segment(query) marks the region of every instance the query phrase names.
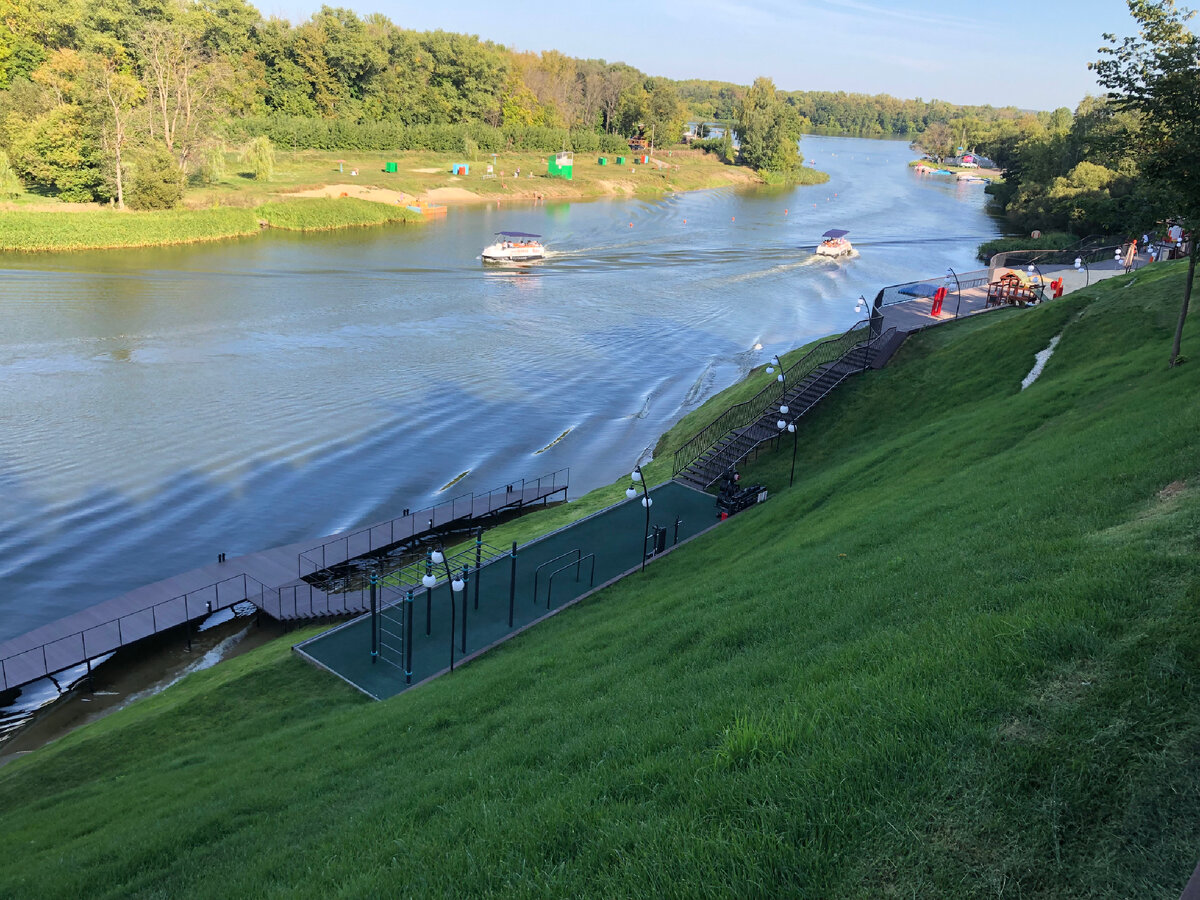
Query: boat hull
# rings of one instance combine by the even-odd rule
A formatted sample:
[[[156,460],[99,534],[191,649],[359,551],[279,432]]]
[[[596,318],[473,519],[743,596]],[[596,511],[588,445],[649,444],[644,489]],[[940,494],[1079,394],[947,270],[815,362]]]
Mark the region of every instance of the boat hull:
[[[486,262],[521,262],[544,259],[545,254],[545,248],[541,246],[531,247],[506,247],[499,244],[487,246],[481,253],[482,259]]]

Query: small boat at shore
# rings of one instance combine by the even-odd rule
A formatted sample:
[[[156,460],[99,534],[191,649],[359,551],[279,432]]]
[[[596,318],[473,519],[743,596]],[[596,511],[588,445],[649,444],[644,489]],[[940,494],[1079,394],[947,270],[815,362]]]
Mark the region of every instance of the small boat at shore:
[[[840,229],[831,229],[823,234],[824,240],[817,247],[815,251],[817,255],[833,258],[848,257],[854,253],[854,249],[850,242],[845,239],[848,231]]]
[[[500,240],[484,248],[480,255],[485,262],[521,262],[542,259],[545,255],[545,246],[538,240],[542,235],[504,231],[495,233]]]

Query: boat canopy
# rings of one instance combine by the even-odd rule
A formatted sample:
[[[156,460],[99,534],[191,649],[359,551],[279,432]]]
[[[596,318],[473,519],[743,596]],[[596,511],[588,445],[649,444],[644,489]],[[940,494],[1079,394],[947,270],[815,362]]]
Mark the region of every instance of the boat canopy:
[[[494,233],[505,237],[520,238],[538,238],[542,235],[512,231],[502,231]]]
[[[849,233],[848,230],[834,229],[830,229],[823,234],[822,236],[826,238],[834,239],[843,237]]]

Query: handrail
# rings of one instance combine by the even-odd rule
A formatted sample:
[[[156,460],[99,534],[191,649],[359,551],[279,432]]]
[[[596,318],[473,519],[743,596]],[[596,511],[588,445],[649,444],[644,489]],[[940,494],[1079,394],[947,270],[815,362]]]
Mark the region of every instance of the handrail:
[[[576,561],[572,564],[577,566],[581,563],[582,557],[582,552],[580,548],[575,548],[544,562],[535,569],[533,593],[533,602],[537,603],[537,589],[539,576],[542,569],[551,564],[572,554],[576,554]]]
[[[429,532],[428,528],[417,529],[417,522],[430,514],[437,518],[436,511],[450,508],[449,522],[458,519],[457,508],[464,505],[468,514],[473,510],[475,499],[488,498],[500,493],[508,494],[522,492],[528,487],[534,487],[540,492],[547,480],[552,491],[565,490],[569,484],[569,466],[534,478],[525,479],[483,492],[466,492],[441,503],[406,512],[406,514],[351,532],[344,533],[298,554],[298,576],[302,577],[375,550]],[[330,560],[327,548],[345,544],[344,556]],[[355,553],[351,553],[351,542],[365,535],[365,549],[360,539]],[[397,523],[408,524],[408,533],[395,531]],[[304,565],[306,561],[311,568],[306,573]],[[558,486],[561,477],[562,487]]]
[[[256,605],[262,608],[262,597],[271,590],[247,573],[241,573],[119,615],[111,619],[0,658],[0,690],[15,687],[18,683],[9,683],[7,663],[25,655],[41,653],[42,672],[34,677],[18,682],[24,684],[74,665],[80,664],[134,642],[159,633],[159,610],[166,605],[183,603],[182,618],[171,618],[164,622],[162,631],[173,628],[199,617],[250,599],[250,581],[258,586],[259,601]],[[59,666],[51,666],[46,648],[77,638],[79,660]],[[150,612],[150,632],[126,640],[121,623],[134,617],[143,615]],[[116,624],[116,642],[107,641],[105,646],[89,651],[87,646],[89,634],[111,628]],[[220,585],[241,580],[242,585],[241,596],[224,604],[220,604]],[[193,595],[211,591],[217,605],[205,600],[205,607],[194,614],[190,612],[189,601],[201,603]]]
[[[869,337],[870,318],[857,323],[840,336],[822,341],[800,359],[783,372],[783,380],[774,379],[753,397],[730,407],[675,451],[672,475],[678,475],[732,431],[745,427],[758,420],[788,389],[789,384],[796,385],[819,367],[838,360],[860,342],[865,331]]]
[[[576,565],[576,583],[579,579],[579,567],[582,561],[591,558],[591,565],[589,587],[594,586],[595,563],[595,553],[591,553],[582,558],[574,564],[570,563],[554,571],[549,577],[548,581],[547,604],[547,609],[551,609],[551,598],[553,583],[553,578],[558,574]]]

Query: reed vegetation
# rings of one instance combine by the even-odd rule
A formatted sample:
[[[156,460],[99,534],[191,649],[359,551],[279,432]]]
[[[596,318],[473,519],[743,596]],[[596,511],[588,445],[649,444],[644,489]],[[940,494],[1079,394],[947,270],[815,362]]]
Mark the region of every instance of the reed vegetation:
[[[296,231],[311,231],[377,225],[399,222],[423,222],[423,215],[400,205],[393,205],[347,197],[334,198],[307,198],[268,202],[258,207],[255,211],[270,227]]]
[[[218,208],[217,209],[126,212],[111,210],[49,211],[8,211],[0,214],[0,251],[58,251],[140,247],[216,240],[258,233],[259,225],[254,212],[248,209]]]

